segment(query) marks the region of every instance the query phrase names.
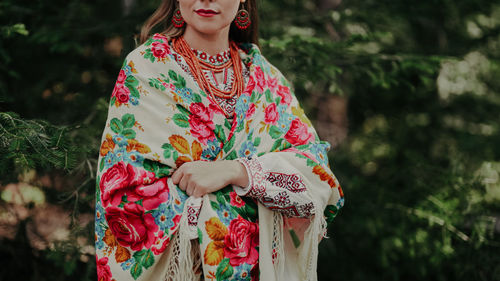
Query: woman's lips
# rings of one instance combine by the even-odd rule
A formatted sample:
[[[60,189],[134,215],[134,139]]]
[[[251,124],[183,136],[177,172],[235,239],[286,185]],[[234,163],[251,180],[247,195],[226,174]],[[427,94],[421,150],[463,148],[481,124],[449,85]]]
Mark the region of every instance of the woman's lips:
[[[219,13],[213,10],[198,9],[198,10],[194,11],[199,15],[205,17],[210,17],[214,16],[218,14]]]

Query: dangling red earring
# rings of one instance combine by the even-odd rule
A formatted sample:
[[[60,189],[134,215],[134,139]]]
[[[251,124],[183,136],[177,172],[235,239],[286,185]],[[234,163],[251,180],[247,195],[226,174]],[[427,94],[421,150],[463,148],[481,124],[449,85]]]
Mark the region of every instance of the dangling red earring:
[[[184,26],[185,22],[183,18],[179,9],[180,8],[176,8],[176,10],[175,10],[172,18],[172,22],[175,27],[180,28]]]
[[[249,15],[249,12],[243,8],[241,8],[238,12],[236,17],[234,21],[236,25],[240,30],[244,30],[248,28],[250,26],[251,22]]]

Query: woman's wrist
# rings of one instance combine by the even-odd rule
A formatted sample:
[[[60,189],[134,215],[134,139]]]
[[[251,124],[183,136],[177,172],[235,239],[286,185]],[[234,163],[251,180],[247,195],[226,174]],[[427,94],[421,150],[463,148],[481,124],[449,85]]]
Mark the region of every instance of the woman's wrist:
[[[249,177],[248,176],[247,171],[244,165],[238,161],[232,160],[229,161],[233,169],[232,168],[233,172],[234,170],[232,180],[230,184],[233,184],[244,188],[244,187],[248,186],[249,181]]]

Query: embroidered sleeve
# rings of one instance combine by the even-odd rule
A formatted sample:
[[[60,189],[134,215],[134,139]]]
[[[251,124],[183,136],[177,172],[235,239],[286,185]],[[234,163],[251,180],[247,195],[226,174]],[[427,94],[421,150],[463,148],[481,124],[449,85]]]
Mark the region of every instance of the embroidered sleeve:
[[[305,196],[306,188],[301,176],[298,174],[290,174],[267,171],[264,170],[262,165],[256,156],[252,158],[238,158],[236,160],[244,165],[247,171],[249,179],[249,183],[247,187],[243,188],[238,186],[234,186],[235,192],[240,196],[245,196],[254,198],[271,210],[280,212],[289,217],[307,218],[313,216],[315,212],[314,204],[309,197]]]

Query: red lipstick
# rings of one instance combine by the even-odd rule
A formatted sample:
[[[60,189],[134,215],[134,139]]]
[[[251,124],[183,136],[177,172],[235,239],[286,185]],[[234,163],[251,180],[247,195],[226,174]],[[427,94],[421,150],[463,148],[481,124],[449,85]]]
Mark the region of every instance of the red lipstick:
[[[207,9],[199,9],[194,11],[196,12],[196,13],[201,16],[206,17],[210,17],[214,16],[218,14],[219,13],[213,10]]]

